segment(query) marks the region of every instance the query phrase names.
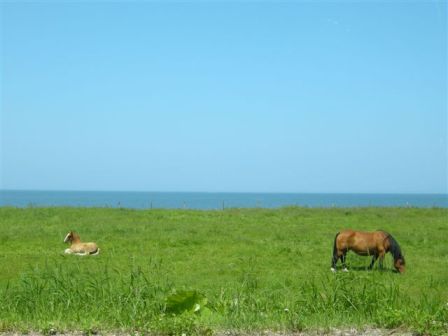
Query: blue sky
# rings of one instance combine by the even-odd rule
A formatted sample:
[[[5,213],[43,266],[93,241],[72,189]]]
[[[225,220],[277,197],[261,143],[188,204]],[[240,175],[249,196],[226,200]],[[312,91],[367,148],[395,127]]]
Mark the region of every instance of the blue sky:
[[[385,2],[191,2],[187,3],[137,2],[84,2],[60,3],[50,2],[1,2],[1,164],[0,187],[4,189],[280,192],[330,192],[447,193],[447,172],[447,2]]]

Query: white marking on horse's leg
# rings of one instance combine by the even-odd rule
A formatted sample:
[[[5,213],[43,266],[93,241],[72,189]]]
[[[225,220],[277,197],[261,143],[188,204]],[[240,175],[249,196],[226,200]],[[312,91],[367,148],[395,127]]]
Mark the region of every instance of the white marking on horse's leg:
[[[347,268],[344,268],[343,271],[345,272],[349,272]]]
[[[332,267],[331,266],[331,270],[332,272],[336,272],[336,269]]]
[[[100,250],[99,247],[96,252],[92,254],[91,255],[95,256],[99,254]]]
[[[67,254],[72,254],[73,252],[70,248],[66,248],[68,249],[65,249],[64,253]]]

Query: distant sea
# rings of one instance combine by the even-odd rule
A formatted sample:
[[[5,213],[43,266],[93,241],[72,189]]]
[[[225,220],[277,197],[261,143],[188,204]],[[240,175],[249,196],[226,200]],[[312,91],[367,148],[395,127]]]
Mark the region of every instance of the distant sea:
[[[313,193],[217,193],[195,192],[135,192],[59,191],[24,191],[0,190],[0,206],[29,207],[63,206],[78,207],[110,207],[115,208],[119,207],[140,209],[163,208],[202,209],[245,208],[272,208],[290,206],[313,207],[366,207],[370,206],[381,207],[448,207],[448,194],[335,194]]]

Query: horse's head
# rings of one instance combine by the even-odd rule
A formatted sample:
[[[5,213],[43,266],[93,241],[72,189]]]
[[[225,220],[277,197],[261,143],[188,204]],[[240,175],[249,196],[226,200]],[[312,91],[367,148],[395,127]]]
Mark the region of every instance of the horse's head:
[[[64,243],[71,243],[76,240],[80,238],[79,237],[74,231],[70,231],[66,236],[64,240]]]
[[[388,235],[387,240],[389,243],[389,250],[393,256],[395,269],[400,273],[404,273],[405,271],[405,259],[403,255],[400,247],[397,241],[389,234],[386,235]]]
[[[399,273],[404,273],[405,271],[405,261],[403,256],[400,256],[400,257],[394,260],[394,266]]]

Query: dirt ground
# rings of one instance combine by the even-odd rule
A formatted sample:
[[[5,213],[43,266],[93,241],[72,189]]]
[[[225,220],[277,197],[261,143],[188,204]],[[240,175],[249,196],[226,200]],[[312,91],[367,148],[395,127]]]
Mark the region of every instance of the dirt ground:
[[[351,329],[337,329],[297,332],[276,332],[267,330],[265,331],[250,332],[230,331],[222,331],[214,332],[212,336],[417,336],[418,334],[397,329],[388,330],[382,329],[368,328],[363,330]],[[1,332],[0,336],[17,336],[21,335],[34,336],[86,336],[86,334],[82,332],[74,332],[60,333],[50,330],[48,334],[44,334],[39,332],[30,332],[26,334],[15,332]],[[141,334],[137,332],[134,333],[112,332],[103,333],[99,332],[94,335],[103,336],[124,336],[131,335],[135,336],[139,335],[146,336],[144,335],[151,336],[151,334]],[[192,335],[182,334],[181,336],[190,336]]]
[[[414,336],[418,335],[411,332],[407,332],[402,330],[389,330],[368,328],[364,330],[348,329],[334,329],[322,331],[308,331],[292,333],[287,333],[267,331],[258,332],[250,333],[252,332],[247,333],[227,331],[215,333],[216,336],[393,336]]]

